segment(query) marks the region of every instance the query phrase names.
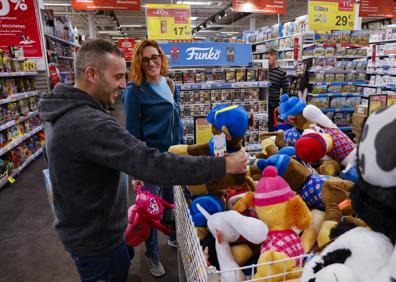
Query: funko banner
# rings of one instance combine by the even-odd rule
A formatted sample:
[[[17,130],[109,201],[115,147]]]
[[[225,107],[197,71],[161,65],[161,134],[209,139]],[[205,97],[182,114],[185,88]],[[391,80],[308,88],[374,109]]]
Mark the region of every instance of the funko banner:
[[[171,67],[188,67],[211,66],[248,66],[252,64],[252,53],[251,46],[247,44],[225,43],[175,43],[173,44],[167,43],[165,44],[161,44],[161,47],[164,51]]]

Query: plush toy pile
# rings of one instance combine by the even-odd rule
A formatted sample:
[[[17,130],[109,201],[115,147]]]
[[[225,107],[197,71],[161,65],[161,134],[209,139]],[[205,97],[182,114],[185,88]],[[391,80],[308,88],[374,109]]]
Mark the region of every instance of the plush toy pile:
[[[396,228],[393,223],[396,213],[396,150],[391,140],[396,140],[396,106],[373,114],[368,120],[359,147],[324,114],[315,106],[306,104],[297,97],[282,95],[279,110],[280,117],[294,127],[284,131],[262,133],[262,150],[256,156],[245,175],[227,175],[220,181],[187,187],[191,214],[202,246],[209,246],[209,262],[221,271],[235,270],[221,273],[221,281],[241,281],[247,277],[238,267],[254,264],[259,264],[253,277],[261,281],[282,281],[298,278],[305,266],[303,281],[391,281],[388,277],[395,277],[390,262],[396,263],[396,256],[393,252],[393,245],[396,240]],[[218,105],[208,115],[208,121],[212,126],[213,137],[207,144],[179,145],[170,148],[170,152],[186,155],[216,155],[215,139],[220,135],[224,135],[226,142],[226,154],[242,150],[242,141],[247,129],[254,121],[240,106]],[[306,264],[303,258],[310,252],[320,254]],[[376,280],[375,275],[380,275],[388,280]],[[334,280],[334,272],[343,279]]]

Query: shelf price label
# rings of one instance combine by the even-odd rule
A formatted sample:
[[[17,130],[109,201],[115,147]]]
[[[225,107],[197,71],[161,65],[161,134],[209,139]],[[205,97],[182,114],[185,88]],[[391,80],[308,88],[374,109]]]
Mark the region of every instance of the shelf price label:
[[[13,177],[9,177],[8,180],[11,184],[15,183],[16,181]]]
[[[309,1],[308,13],[309,17],[309,29],[313,31],[328,32],[332,30],[354,30],[354,25],[356,10],[355,0],[322,0],[320,1]]]
[[[191,28],[191,20],[190,22],[191,10],[190,5],[168,4],[147,4],[146,7],[147,29],[149,39],[160,40],[188,40],[192,39]]]

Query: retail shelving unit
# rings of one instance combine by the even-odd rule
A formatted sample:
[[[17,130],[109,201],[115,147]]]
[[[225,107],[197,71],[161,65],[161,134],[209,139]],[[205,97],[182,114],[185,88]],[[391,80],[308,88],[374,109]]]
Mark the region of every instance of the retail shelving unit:
[[[4,99],[0,99],[0,188],[4,186],[9,182],[14,182],[13,177],[17,176],[25,167],[41,154],[42,150],[42,142],[38,142],[40,137],[42,141],[43,136],[39,137],[38,135],[44,128],[41,121],[38,116],[37,108],[40,92],[36,88],[35,79],[38,75],[38,71],[13,71],[9,72],[0,72],[0,82],[2,86],[0,96]],[[16,59],[12,58],[11,60],[22,64],[30,59],[20,58]],[[11,67],[20,69],[22,65],[17,66],[15,64]]]

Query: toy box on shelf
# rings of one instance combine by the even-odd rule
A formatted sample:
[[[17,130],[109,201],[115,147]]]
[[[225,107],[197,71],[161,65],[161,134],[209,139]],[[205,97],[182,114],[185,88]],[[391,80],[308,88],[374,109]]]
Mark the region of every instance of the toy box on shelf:
[[[316,105],[324,112],[343,130],[352,130],[351,123],[355,105],[360,104],[363,94],[363,86],[367,81],[366,70],[367,66],[368,40],[369,33],[365,31],[333,31],[332,33],[326,34],[315,34],[315,44],[304,45],[303,58],[312,60],[312,66],[309,70],[309,81],[310,85],[307,99],[307,103]]]
[[[39,118],[37,109],[39,92],[36,89],[35,76],[37,76],[37,63],[31,60],[23,58],[23,51],[16,47],[10,46],[8,50],[0,50],[0,188],[6,184],[9,178],[18,174],[23,168],[40,154],[39,150],[42,144],[38,146],[38,140],[44,140],[44,135],[39,133],[43,128],[41,119]]]

